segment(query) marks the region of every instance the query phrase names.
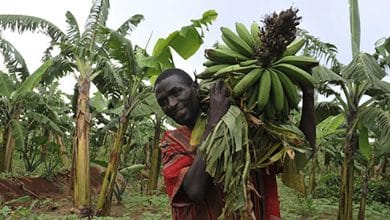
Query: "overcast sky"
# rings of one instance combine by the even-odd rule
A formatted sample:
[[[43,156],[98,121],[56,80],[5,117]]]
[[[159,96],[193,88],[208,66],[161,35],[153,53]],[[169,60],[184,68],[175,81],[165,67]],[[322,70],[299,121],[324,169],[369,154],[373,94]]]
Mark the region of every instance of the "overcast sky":
[[[111,4],[107,26],[114,29],[134,14],[143,14],[145,19],[132,34],[131,39],[134,44],[145,46],[149,37],[152,36],[148,49],[149,53],[157,39],[163,37],[185,25],[189,25],[191,19],[199,19],[205,10],[214,9],[218,14],[216,21],[209,27],[209,31],[205,33],[205,41],[202,47],[194,56],[187,60],[175,59],[176,66],[189,72],[202,71],[202,62],[206,60],[203,55],[204,49],[212,46],[221,37],[220,26],[226,26],[234,29],[234,22],[239,21],[247,25],[254,21],[260,22],[264,15],[286,9],[291,6],[299,9],[298,15],[302,16],[300,27],[317,37],[322,41],[335,44],[338,48],[338,59],[346,65],[351,59],[348,0],[241,0],[237,1],[207,0],[136,0],[110,0]],[[0,0],[0,14],[19,14],[37,16],[52,22],[64,31],[66,30],[65,13],[70,10],[75,16],[80,26],[84,25],[92,4],[92,0]],[[390,31],[388,23],[390,19],[390,0],[360,0],[359,4],[361,24],[361,50],[370,53],[374,51],[375,42],[382,37],[389,37]],[[38,34],[25,34],[21,35],[5,32],[2,36],[12,43],[22,54],[28,64],[30,72],[38,67],[44,50],[50,39]],[[66,79],[61,87],[67,92],[72,91],[74,81]]]

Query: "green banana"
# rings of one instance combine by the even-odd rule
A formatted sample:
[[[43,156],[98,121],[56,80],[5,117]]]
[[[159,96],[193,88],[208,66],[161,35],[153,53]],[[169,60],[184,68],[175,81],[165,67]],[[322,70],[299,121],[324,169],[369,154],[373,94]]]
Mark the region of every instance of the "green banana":
[[[278,70],[273,68],[273,71],[277,73],[281,82],[283,87],[284,93],[288,101],[289,107],[290,108],[294,109],[298,109],[298,105],[300,101],[300,97],[299,96],[298,91],[295,85],[284,73]]]
[[[307,72],[304,70],[296,66],[289,64],[285,63],[281,63],[273,66],[275,68],[286,74],[290,79],[298,85],[301,83],[302,84],[308,86],[314,86],[315,82],[314,78]]]
[[[290,56],[294,55],[304,46],[305,42],[306,41],[302,38],[296,38],[287,46],[282,56]]]
[[[209,67],[212,66],[219,64],[218,63],[214,61],[208,60],[206,60],[203,64],[203,66]]]
[[[241,61],[248,60],[248,58],[232,50],[228,49],[206,49],[205,52],[205,56],[210,60],[217,62],[221,64],[233,64],[238,63]]]
[[[245,41],[248,45],[254,49],[255,47],[254,40],[250,32],[244,24],[239,22],[236,22],[235,25],[236,31],[239,37]]]
[[[265,69],[260,68],[256,68],[252,70],[247,74],[234,86],[233,91],[233,96],[236,97],[240,96],[241,95],[252,85],[258,81],[261,76],[261,75],[264,70]]]
[[[230,42],[238,51],[236,52],[238,52],[244,55],[244,56],[251,57],[254,55],[254,50],[242,39],[235,33],[233,31],[226,27],[221,27],[221,31],[223,35],[229,43]]]
[[[257,98],[258,104],[258,110],[261,111],[262,111],[267,104],[269,100],[271,87],[271,77],[270,73],[268,69],[265,69],[261,77],[259,82],[258,99]]]
[[[258,23],[254,22],[251,25],[251,34],[254,41],[255,49],[259,48],[261,46],[260,35],[260,27]]]
[[[202,79],[206,79],[212,77],[215,73],[221,69],[231,65],[227,64],[218,64],[216,65],[210,66],[204,69],[204,71],[198,74],[197,77],[197,78]]]
[[[221,37],[223,41],[227,46],[229,48],[234,51],[238,53],[240,53],[240,51],[235,45],[231,43],[231,41],[227,39],[223,34]]]
[[[246,73],[251,70],[256,68],[260,68],[260,67],[256,65],[242,66],[238,65],[240,64],[235,64],[231,65],[221,69],[215,73],[215,77],[217,78],[224,77],[227,73],[236,72]]]
[[[287,119],[289,115],[290,109],[289,105],[290,105],[286,96],[284,96],[284,104],[282,109],[281,114],[284,119]]]
[[[265,107],[265,113],[266,117],[270,120],[273,120],[274,119],[276,115],[276,110],[275,112],[274,104],[273,106],[270,102],[270,104],[267,104]]]
[[[284,103],[284,94],[283,87],[279,78],[277,74],[271,68],[269,71],[271,74],[271,92],[272,98],[271,96],[275,109],[276,113],[280,113],[282,111]]]
[[[220,43],[218,43],[215,48],[220,49],[231,49],[231,48],[224,44]]]
[[[246,94],[247,102],[247,109],[252,110],[256,107],[257,101],[258,92],[259,88],[259,83],[255,83],[248,89]]]
[[[258,63],[258,60],[256,59],[253,59],[249,60],[243,61],[239,63],[241,67],[242,66],[246,66],[256,64]]]
[[[309,68],[317,66],[319,63],[314,57],[310,56],[302,56],[288,55],[290,56],[285,56],[276,61],[273,65],[275,65],[281,63],[286,63],[294,65],[304,69],[307,68]]]

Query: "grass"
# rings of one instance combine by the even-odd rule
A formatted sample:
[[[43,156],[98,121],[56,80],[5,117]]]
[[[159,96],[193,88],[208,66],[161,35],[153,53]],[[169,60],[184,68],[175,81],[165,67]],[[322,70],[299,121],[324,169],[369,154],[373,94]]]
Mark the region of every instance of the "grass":
[[[168,198],[164,192],[160,191],[155,195],[148,196],[140,193],[138,188],[127,189],[122,202],[118,205],[116,201],[113,202],[112,213],[113,217],[94,217],[94,219],[101,220],[119,219],[120,220],[130,219],[139,220],[154,220],[171,219],[171,216]],[[333,197],[329,198],[316,198],[306,197],[292,189],[288,188],[279,182],[279,194],[281,205],[282,219],[295,220],[320,220],[337,219],[338,199]],[[33,207],[19,207],[15,210],[6,209],[6,206],[0,207],[0,219],[22,219],[49,220],[53,219],[66,220],[75,220],[79,218],[74,214],[69,214],[69,210],[71,206],[71,199],[63,199],[55,201],[50,199],[44,200],[37,200]],[[390,207],[377,202],[367,203],[366,214],[366,220],[378,220],[387,219],[390,214]],[[357,216],[358,210],[358,204],[354,204],[354,216]]]
[[[316,198],[306,197],[290,188],[287,187],[280,183],[279,184],[279,193],[281,205],[281,211],[282,219],[295,220],[304,220],[308,219],[313,220],[322,220],[337,219],[338,203],[338,198]],[[387,219],[390,215],[390,207],[377,202],[373,202],[367,205],[365,219],[370,220],[380,220]],[[354,203],[353,208],[354,206],[353,215],[357,218],[359,208],[359,204]]]

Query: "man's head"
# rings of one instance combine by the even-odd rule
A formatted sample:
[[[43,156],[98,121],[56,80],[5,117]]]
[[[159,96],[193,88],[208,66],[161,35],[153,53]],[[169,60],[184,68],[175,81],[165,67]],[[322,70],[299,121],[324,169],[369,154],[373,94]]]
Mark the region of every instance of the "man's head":
[[[170,117],[176,122],[181,125],[185,125],[191,128],[193,127],[198,116],[201,110],[200,107],[200,102],[198,94],[198,86],[186,72],[180,69],[169,69],[162,72],[157,79],[155,83],[154,89],[157,100],[162,109],[166,115]]]

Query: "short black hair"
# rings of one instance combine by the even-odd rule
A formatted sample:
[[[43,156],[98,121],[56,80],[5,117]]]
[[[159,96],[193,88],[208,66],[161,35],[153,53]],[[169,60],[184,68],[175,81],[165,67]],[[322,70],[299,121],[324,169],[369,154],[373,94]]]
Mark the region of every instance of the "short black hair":
[[[173,75],[176,75],[182,79],[186,84],[190,86],[194,81],[188,73],[181,69],[177,68],[173,68],[165,70],[164,70],[157,78],[154,84],[154,90],[156,86],[156,85],[162,81],[163,80]]]

